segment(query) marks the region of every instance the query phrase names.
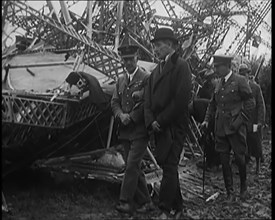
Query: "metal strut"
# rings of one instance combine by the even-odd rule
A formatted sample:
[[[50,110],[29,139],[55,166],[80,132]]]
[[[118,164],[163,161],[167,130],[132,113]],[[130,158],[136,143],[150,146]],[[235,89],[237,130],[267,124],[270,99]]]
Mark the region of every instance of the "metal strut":
[[[13,13],[9,15],[6,19],[15,25],[22,28],[33,35],[33,36],[37,36],[49,43],[58,48],[62,45],[64,45],[64,40],[66,40],[66,43],[72,47],[76,47],[83,48],[86,52],[83,58],[83,62],[87,65],[97,70],[107,76],[113,79],[124,71],[121,63],[120,58],[114,51],[110,50],[95,42],[90,40],[85,36],[80,34],[73,29],[66,26],[30,7],[23,2],[19,1],[13,1],[10,3],[13,8]],[[73,53],[72,56],[77,54]]]

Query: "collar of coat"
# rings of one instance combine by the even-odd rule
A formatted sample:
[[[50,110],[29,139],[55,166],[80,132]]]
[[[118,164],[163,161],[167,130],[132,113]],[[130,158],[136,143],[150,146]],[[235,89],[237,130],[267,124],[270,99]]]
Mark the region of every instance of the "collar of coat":
[[[129,74],[127,71],[127,76],[129,77],[130,81],[130,83],[137,72],[138,71],[138,67],[136,67],[136,68],[132,74]]]
[[[154,76],[154,83],[155,81],[154,85],[155,85],[164,77],[171,72],[171,70],[175,67],[175,63],[174,65],[171,60],[171,55],[174,53],[171,53],[166,60],[165,64],[162,70],[163,71],[159,71],[161,70],[160,64],[161,66],[160,62],[157,66],[153,72]]]
[[[225,85],[224,83],[223,87],[225,87],[233,81],[235,77],[235,75],[232,71],[227,75],[228,77],[229,78],[225,81]],[[215,92],[221,91],[220,90],[222,86],[222,81],[223,80],[220,80],[217,84],[216,89],[215,87]]]

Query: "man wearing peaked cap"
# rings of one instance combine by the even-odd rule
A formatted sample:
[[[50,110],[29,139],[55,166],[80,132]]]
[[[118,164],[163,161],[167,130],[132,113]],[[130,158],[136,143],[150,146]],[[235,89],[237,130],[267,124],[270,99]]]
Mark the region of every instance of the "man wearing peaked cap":
[[[213,58],[213,62],[214,66],[219,66],[225,64],[230,64],[231,66],[231,61],[232,61],[234,57],[233,56],[223,55],[214,55]]]
[[[119,56],[120,54],[121,58],[125,58],[132,57],[136,56],[138,51],[139,47],[130,37],[128,33],[126,33],[118,49],[119,53]]]
[[[144,121],[144,97],[144,86],[149,76],[149,74],[140,69],[137,65],[137,55],[138,47],[131,40],[128,34],[126,34],[118,50],[122,59],[125,70],[124,74],[120,76],[117,80],[114,92],[111,101],[111,107],[116,120],[118,120],[119,127],[118,130],[118,138],[124,147],[124,159],[126,163],[126,168],[120,191],[119,202],[116,207],[118,211],[126,213],[133,213],[135,205],[141,206],[135,211],[142,212],[146,212],[152,210],[153,206],[143,171],[141,169],[141,162],[146,150],[148,142],[148,136]]]
[[[185,139],[189,121],[188,103],[191,97],[191,72],[187,62],[177,55],[175,49],[178,42],[172,30],[168,28],[160,28],[155,33],[154,39],[151,40],[154,46],[154,52],[162,62],[158,64],[151,74],[145,88],[145,101],[144,108],[145,122],[147,129],[150,134],[150,140],[155,146],[155,152],[156,159],[163,171],[159,195],[159,202],[158,206],[161,212],[157,219],[179,218],[182,213],[183,207],[183,200],[180,189],[179,181],[178,166]]]
[[[255,100],[256,105],[252,112],[251,117],[247,125],[247,142],[248,150],[246,158],[246,163],[248,163],[250,159],[250,155],[251,156],[255,157],[256,161],[256,173],[257,175],[260,169],[260,162],[263,161],[262,144],[262,126],[264,125],[265,121],[266,109],[264,99],[262,93],[261,87],[252,79],[250,79],[250,73],[251,71],[249,67],[245,64],[241,64],[239,68],[239,74],[246,77],[248,83],[252,91],[253,96]]]
[[[232,202],[234,200],[232,172],[230,162],[230,153],[232,149],[239,169],[240,183],[240,197],[242,200],[246,198],[247,192],[245,155],[247,150],[246,139],[246,127],[248,120],[255,105],[255,101],[252,95],[251,88],[244,77],[232,72],[231,67],[232,56],[214,56],[214,68],[221,80],[215,90],[212,98],[209,104],[202,127],[208,127],[208,124],[211,118],[215,118],[215,125],[216,151],[219,152],[222,166],[225,186],[227,193],[227,198],[228,202]]]
[[[239,70],[239,74],[245,76],[246,76],[246,73],[250,73],[251,71],[246,64],[242,63],[241,65],[240,63]]]

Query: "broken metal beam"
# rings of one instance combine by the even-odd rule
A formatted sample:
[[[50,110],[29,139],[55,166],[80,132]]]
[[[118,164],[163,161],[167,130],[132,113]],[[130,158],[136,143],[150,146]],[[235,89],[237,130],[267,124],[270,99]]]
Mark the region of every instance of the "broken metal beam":
[[[74,64],[74,61],[69,61],[71,62],[55,62],[45,63],[29,64],[16,65],[12,65],[8,64],[7,67],[10,69],[21,68],[36,67],[52,66],[63,65],[70,65]]]

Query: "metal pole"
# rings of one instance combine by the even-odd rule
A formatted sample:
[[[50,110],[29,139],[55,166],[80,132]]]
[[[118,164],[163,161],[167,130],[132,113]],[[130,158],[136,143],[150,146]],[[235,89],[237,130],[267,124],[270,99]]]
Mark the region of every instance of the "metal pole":
[[[114,116],[111,116],[109,130],[108,135],[107,144],[106,148],[108,149],[110,146],[110,145],[112,134],[114,123]]]

